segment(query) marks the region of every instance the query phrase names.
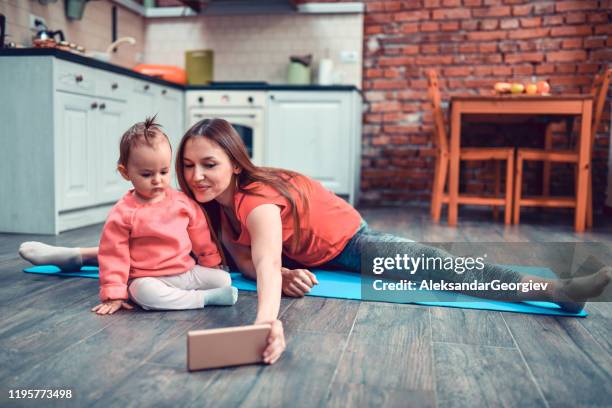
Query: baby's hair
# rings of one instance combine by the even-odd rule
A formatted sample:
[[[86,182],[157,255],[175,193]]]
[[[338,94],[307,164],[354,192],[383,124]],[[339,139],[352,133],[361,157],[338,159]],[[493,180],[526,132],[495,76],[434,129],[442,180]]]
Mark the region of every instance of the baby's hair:
[[[132,147],[141,144],[146,144],[152,147],[162,136],[166,140],[171,149],[171,145],[168,136],[161,130],[161,126],[156,121],[156,114],[152,117],[147,117],[144,122],[139,122],[130,127],[123,135],[120,141],[120,155],[118,160],[118,164],[127,167],[130,151]]]

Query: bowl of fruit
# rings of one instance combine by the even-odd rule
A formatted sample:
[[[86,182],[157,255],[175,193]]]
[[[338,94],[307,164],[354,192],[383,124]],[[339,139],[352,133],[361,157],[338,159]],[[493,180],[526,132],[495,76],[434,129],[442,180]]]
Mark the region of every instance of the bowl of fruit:
[[[524,84],[516,82],[515,83],[503,82],[497,82],[494,86],[494,90],[496,94],[516,94],[539,95],[550,95],[550,86],[547,81],[538,81]]]

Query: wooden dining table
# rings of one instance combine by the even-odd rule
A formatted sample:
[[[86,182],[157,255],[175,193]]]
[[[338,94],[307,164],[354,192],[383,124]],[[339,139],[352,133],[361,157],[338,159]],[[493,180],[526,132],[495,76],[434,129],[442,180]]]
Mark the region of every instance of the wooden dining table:
[[[451,114],[449,188],[448,224],[454,227],[457,223],[460,168],[461,125],[466,115],[486,118],[488,123],[495,122],[496,118],[503,120],[513,116],[523,118],[539,117],[572,116],[580,118],[580,130],[578,140],[579,156],[574,227],[576,232],[583,232],[585,228],[588,187],[587,189],[589,168],[591,160],[591,122],[593,99],[592,95],[532,95],[520,94],[522,95],[460,96],[453,96],[450,100],[450,110]]]

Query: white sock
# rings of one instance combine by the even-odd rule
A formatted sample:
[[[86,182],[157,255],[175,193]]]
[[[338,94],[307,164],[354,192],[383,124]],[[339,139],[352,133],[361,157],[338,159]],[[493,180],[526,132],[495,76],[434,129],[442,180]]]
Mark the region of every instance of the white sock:
[[[230,306],[236,303],[238,294],[237,288],[230,286],[226,287],[204,290],[204,306],[213,305],[221,305]]]
[[[53,246],[34,241],[22,243],[19,248],[19,253],[22,258],[35,265],[43,265],[50,264],[55,265],[65,270],[72,270],[79,269],[83,265],[80,248],[72,248]]]

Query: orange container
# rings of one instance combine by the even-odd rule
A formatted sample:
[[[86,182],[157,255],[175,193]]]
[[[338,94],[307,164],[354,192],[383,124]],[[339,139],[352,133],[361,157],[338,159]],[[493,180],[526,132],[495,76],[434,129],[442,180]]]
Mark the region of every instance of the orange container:
[[[176,66],[166,65],[144,64],[140,64],[133,68],[134,71],[150,76],[157,77],[167,81],[176,83],[181,84],[186,84],[187,80],[187,76],[185,70],[181,68]]]

